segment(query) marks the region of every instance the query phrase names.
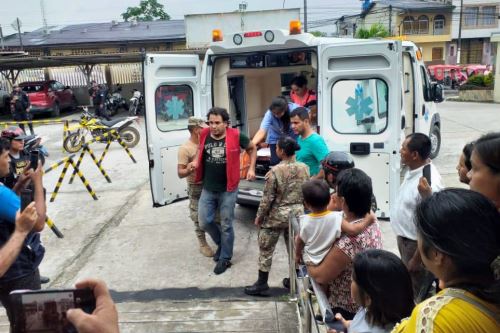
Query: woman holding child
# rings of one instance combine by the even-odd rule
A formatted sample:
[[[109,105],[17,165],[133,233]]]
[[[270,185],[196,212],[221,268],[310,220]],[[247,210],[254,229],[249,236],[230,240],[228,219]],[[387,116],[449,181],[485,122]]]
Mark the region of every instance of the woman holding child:
[[[332,247],[321,263],[316,266],[308,266],[309,275],[322,285],[328,285],[328,293],[330,304],[334,313],[339,313],[347,320],[351,320],[359,308],[351,297],[351,288],[353,265],[353,260],[356,254],[368,249],[378,249],[382,248],[381,233],[378,223],[373,223],[355,237],[349,236],[344,234],[334,242]],[[350,223],[360,223],[369,211],[370,213],[372,198],[372,186],[370,177],[358,169],[349,169],[341,172],[338,177],[337,186],[338,201],[344,213],[344,218]]]
[[[309,167],[303,163],[295,161],[295,152],[300,148],[293,138],[285,136],[280,138],[277,143],[276,152],[281,162],[272,168],[266,181],[264,191],[255,220],[255,224],[260,227],[258,236],[259,252],[259,272],[258,279],[253,285],[245,287],[244,292],[249,295],[264,296],[268,294],[269,287],[267,282],[272,263],[272,259],[275,248],[281,234],[283,234],[285,239],[285,243],[288,247],[288,236],[289,217],[290,213],[296,216],[302,215],[304,211],[302,191],[302,184],[309,179]]]

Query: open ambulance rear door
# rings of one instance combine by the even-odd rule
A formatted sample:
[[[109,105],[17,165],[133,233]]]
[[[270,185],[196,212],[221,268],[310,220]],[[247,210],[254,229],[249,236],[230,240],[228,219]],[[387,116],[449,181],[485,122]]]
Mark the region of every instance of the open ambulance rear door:
[[[377,217],[389,217],[389,205],[395,201],[400,182],[400,143],[402,102],[401,98],[402,90],[401,42],[388,40],[372,41],[365,40],[320,45],[320,89],[321,111],[319,115],[320,132],[331,149],[348,152],[353,156],[356,167],[362,169],[371,177],[378,208]]]
[[[187,196],[187,187],[185,179],[179,179],[177,172],[177,155],[179,147],[190,138],[187,128],[188,118],[193,115],[200,116],[201,64],[198,55],[156,54],[147,54],[144,63],[146,125],[147,143],[151,187],[154,206],[162,206]]]

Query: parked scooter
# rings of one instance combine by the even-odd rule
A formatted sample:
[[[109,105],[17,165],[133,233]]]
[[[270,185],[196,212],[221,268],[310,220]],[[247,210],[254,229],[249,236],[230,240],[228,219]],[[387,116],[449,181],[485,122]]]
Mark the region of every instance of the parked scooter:
[[[141,93],[141,92],[136,89],[133,89],[133,95],[131,99],[130,100],[129,111],[129,115],[132,116],[142,115],[143,114],[144,106],[144,98]]]
[[[129,110],[129,105],[126,100],[121,94],[122,90],[122,86],[118,83],[114,91],[111,96],[110,100],[112,105],[113,112],[112,115],[117,114],[119,109]]]

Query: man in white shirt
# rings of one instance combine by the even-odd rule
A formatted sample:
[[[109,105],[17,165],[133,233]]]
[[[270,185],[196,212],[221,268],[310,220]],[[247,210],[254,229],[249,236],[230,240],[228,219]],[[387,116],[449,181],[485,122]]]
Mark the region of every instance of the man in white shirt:
[[[422,188],[426,187],[429,194],[431,188],[433,193],[440,190],[444,187],[441,180],[441,176],[430,160],[431,144],[429,137],[421,133],[416,133],[408,135],[402,145],[400,152],[402,163],[408,167],[402,183],[395,203],[391,208],[391,224],[394,231],[397,236],[397,243],[401,258],[407,267],[411,275],[415,299],[418,303],[426,297],[426,293],[433,278],[431,274],[424,267],[421,260],[417,246],[417,236],[415,220],[415,210],[418,203],[425,194]],[[425,178],[423,178],[423,170],[426,165],[430,165],[431,184],[428,184]],[[420,184],[421,192],[419,192],[419,182]]]

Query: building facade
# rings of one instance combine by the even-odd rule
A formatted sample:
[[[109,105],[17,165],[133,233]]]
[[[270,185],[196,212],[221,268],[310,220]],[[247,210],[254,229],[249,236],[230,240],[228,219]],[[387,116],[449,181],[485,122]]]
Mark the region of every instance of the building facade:
[[[492,33],[500,31],[500,22],[499,18],[500,6],[500,1],[476,0],[463,0],[462,17],[461,26],[460,23],[460,10],[461,0],[452,0],[455,7],[451,30],[452,38],[448,48],[448,63],[453,64],[478,64],[491,65],[495,64],[496,50],[492,45],[490,40]],[[459,34],[461,41],[460,59],[458,59],[458,44]]]

